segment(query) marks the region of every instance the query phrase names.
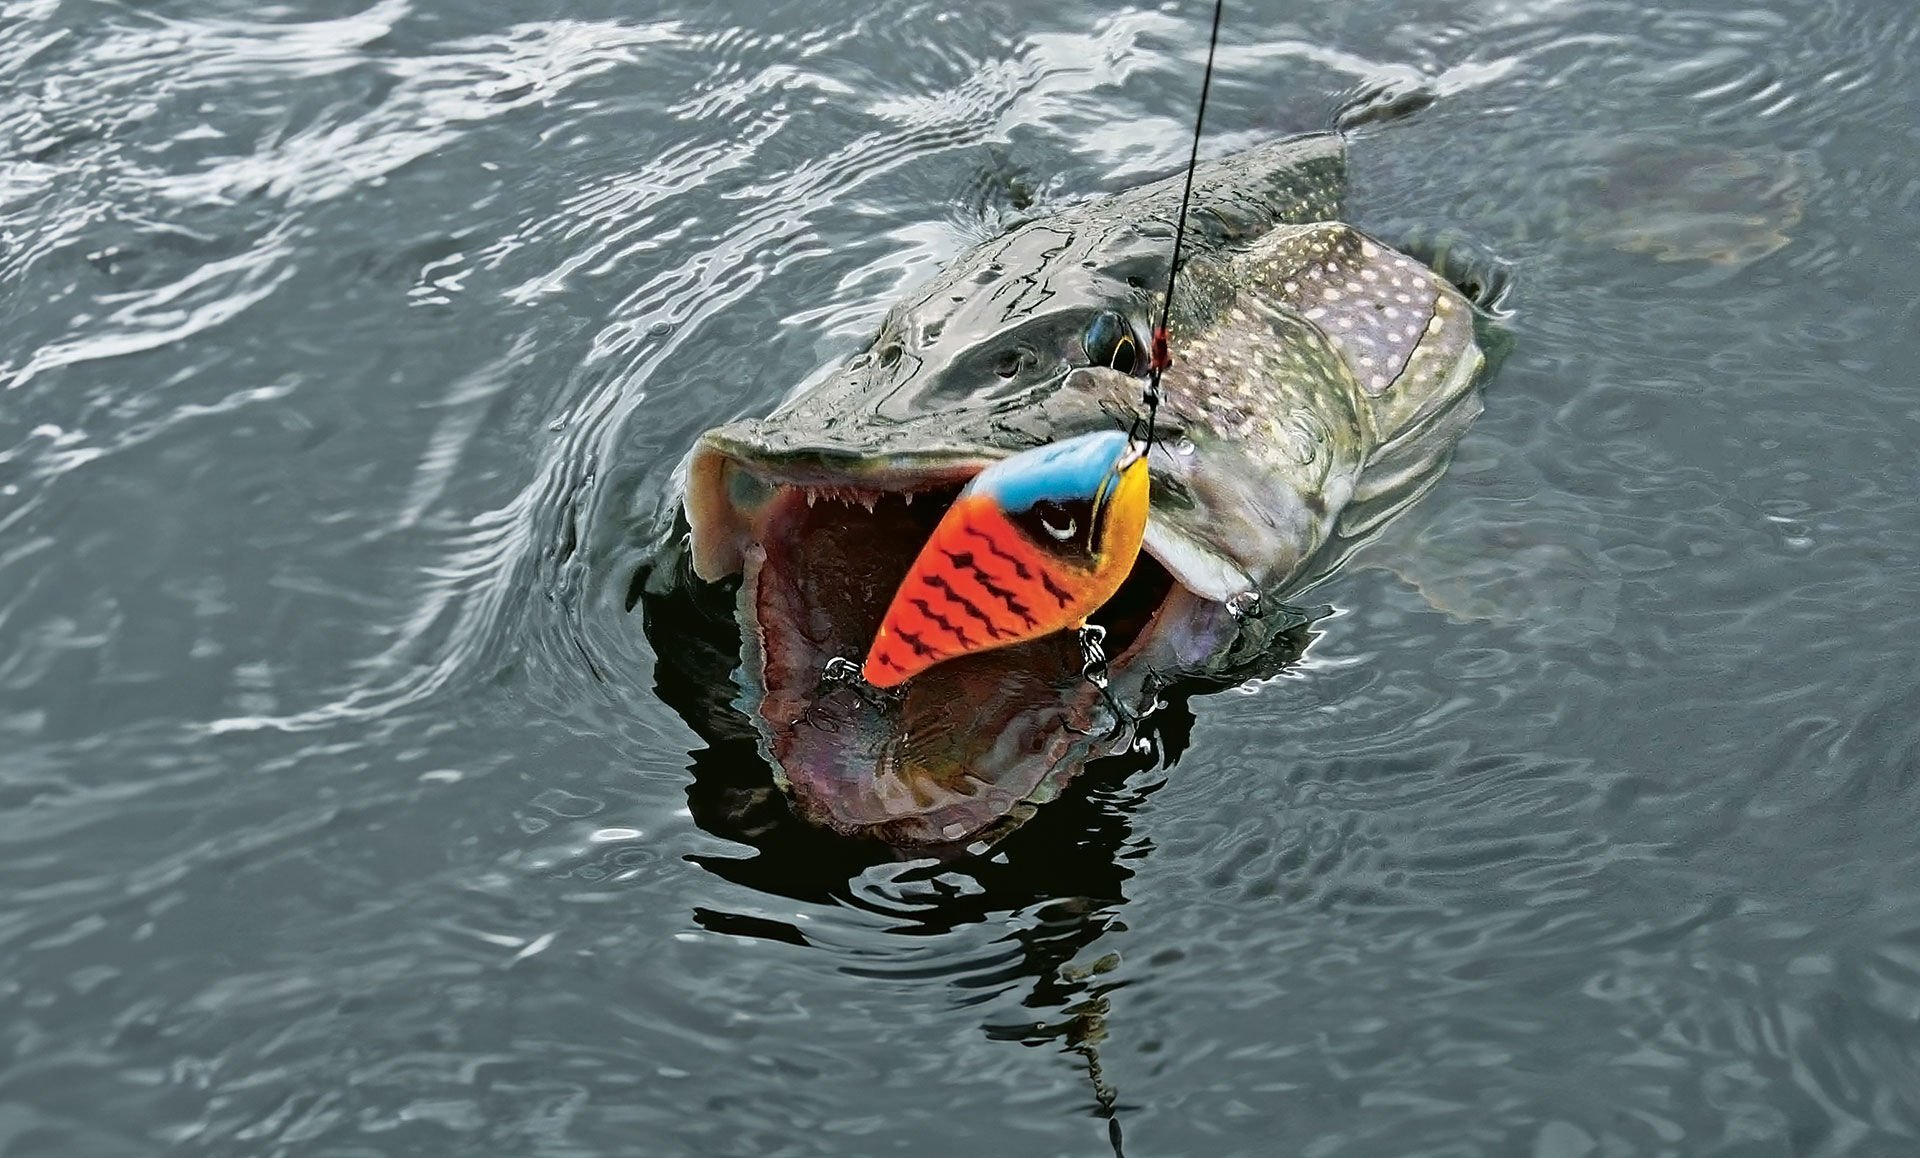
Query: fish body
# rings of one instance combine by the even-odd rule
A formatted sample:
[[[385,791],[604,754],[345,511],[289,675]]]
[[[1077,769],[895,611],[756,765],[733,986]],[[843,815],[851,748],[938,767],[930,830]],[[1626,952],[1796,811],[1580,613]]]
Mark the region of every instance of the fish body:
[[[708,431],[686,463],[686,545],[695,582],[732,580],[741,642],[737,706],[751,719],[776,778],[802,816],[840,832],[916,847],[990,839],[1054,795],[1090,759],[1126,748],[1130,718],[1148,712],[1172,680],[1231,678],[1287,621],[1246,611],[1275,605],[1435,483],[1479,404],[1475,386],[1484,365],[1472,302],[1432,270],[1340,220],[1345,174],[1342,138],[1314,133],[1198,166],[1187,239],[1169,313],[1174,361],[1162,376],[1159,435],[1146,459],[1148,510],[1137,560],[1089,617],[1107,630],[1108,688],[1090,683],[1073,633],[1059,630],[943,653],[879,696],[821,676],[834,658],[866,655],[925,550],[948,546],[943,520],[1004,516],[1012,503],[994,465],[1026,451],[1126,429],[1140,405],[1148,340],[1166,277],[1182,182],[1178,177],[1074,206],[974,248],[887,314],[870,344],[771,413]]]

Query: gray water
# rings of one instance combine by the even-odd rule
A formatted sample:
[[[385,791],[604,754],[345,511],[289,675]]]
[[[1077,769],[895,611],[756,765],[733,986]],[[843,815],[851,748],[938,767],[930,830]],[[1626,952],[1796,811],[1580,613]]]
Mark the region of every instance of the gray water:
[[[1920,626],[1920,305],[1920,8],[1903,0],[1230,2],[1206,152],[1318,127],[1356,90],[1432,91],[1435,104],[1354,144],[1355,220],[1383,237],[1472,246],[1511,267],[1511,352],[1442,485],[1315,594],[1340,611],[1282,677],[1191,701],[1160,738],[1168,759],[1096,772],[988,857],[904,864],[797,829],[750,758],[706,746],[662,698],[630,585],[675,463],[702,427],[767,407],[818,366],[855,348],[892,298],[1021,210],[1142,182],[1184,161],[1208,6],[1062,3],[560,4],[543,13],[468,0],[351,4],[5,0],[0,23],[0,1155],[1101,1155],[1908,1155],[1920,1153],[1920,712],[1913,643]]]

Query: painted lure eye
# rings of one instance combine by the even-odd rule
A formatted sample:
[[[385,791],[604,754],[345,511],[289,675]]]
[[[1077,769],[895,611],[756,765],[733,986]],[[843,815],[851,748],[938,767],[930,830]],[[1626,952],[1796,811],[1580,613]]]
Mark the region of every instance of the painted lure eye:
[[[1041,500],[1034,505],[1033,512],[1041,527],[1053,540],[1064,543],[1072,540],[1077,532],[1079,521],[1065,505],[1048,500]]]
[[[1052,499],[1042,498],[1024,509],[1003,510],[1003,515],[1007,523],[1022,532],[1031,545],[1030,550],[1050,561],[1048,567],[1056,563],[1083,569],[1094,565],[1101,543],[1099,512],[1092,497],[1073,495]]]
[[[1089,324],[1083,337],[1083,345],[1091,365],[1109,367],[1127,374],[1134,373],[1138,360],[1138,345],[1130,325],[1122,315],[1115,311],[1108,310],[1097,314]]]

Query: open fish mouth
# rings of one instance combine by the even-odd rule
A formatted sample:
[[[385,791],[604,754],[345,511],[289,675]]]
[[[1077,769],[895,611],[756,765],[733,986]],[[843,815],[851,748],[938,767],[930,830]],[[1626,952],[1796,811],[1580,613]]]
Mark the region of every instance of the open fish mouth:
[[[1132,719],[1150,709],[1158,689],[1151,674],[1196,601],[1146,552],[1118,593],[1091,620],[1107,629],[1108,689],[1089,681],[1077,637],[1070,631],[945,661],[888,693],[828,676],[830,660],[862,660],[891,598],[919,550],[967,480],[991,459],[838,465],[807,454],[752,455],[708,438],[691,461],[687,505],[696,572],[708,581],[738,573],[741,579],[736,612],[741,628],[743,702],[779,781],[803,817],[844,834],[876,838],[897,846],[942,846],[994,838],[1054,796],[1087,760],[1122,750],[1132,741]]]
[[[1431,268],[1339,220],[1345,154],[1339,134],[1312,134],[1259,147],[1144,187],[1035,220],[959,255],[945,272],[885,314],[869,347],[806,382],[770,415],[708,430],[688,461],[684,503],[693,573],[708,582],[737,577],[740,707],[798,814],[827,828],[913,848],[989,841],[1047,800],[1093,758],[1122,751],[1163,689],[1230,682],[1278,662],[1283,640],[1317,617],[1277,602],[1318,579],[1437,480],[1480,403],[1474,388],[1484,364],[1473,302]],[[886,693],[841,675],[859,669],[897,589],[962,487],[994,462],[1025,449],[1126,425],[1142,400],[1141,357],[1157,303],[1160,320],[1181,336],[1182,361],[1158,386],[1150,506],[1141,555],[1114,597],[1090,617],[1106,631],[1107,687],[1093,682],[1072,631],[945,660]],[[1152,285],[1167,283],[1170,242],[1192,196],[1195,246],[1169,299],[1156,303]]]

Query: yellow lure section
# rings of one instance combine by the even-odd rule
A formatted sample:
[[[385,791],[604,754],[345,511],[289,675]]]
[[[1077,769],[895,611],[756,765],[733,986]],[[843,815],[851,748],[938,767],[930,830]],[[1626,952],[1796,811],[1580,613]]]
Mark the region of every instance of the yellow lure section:
[[[860,670],[868,684],[890,689],[948,659],[1023,642],[1085,624],[1088,617],[1116,593],[1131,572],[1143,542],[1149,507],[1149,478],[1144,447],[1119,430],[1079,436],[1027,450],[992,465],[970,481],[934,529],[892,599]]]

